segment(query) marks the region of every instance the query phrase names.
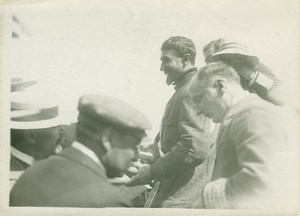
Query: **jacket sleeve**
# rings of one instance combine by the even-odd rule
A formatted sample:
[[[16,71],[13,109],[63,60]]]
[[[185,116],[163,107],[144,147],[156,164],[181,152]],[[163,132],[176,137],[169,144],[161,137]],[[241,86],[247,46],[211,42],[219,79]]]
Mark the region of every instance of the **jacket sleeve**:
[[[259,202],[259,199],[264,197],[266,191],[271,188],[272,183],[274,179],[275,170],[274,163],[276,157],[277,151],[286,142],[283,130],[281,130],[280,124],[276,119],[276,114],[267,109],[258,108],[254,108],[247,112],[241,113],[236,119],[232,120],[232,123],[227,127],[231,127],[230,138],[232,138],[238,164],[240,171],[233,175],[227,178],[220,178],[213,181],[206,185],[202,194],[202,204],[207,208],[235,208],[246,207],[243,205],[254,205],[264,202]]]
[[[178,127],[179,139],[172,149],[167,154],[160,158],[154,163],[150,166],[151,172],[155,178],[159,179],[169,177],[178,173],[180,169],[184,169],[184,167],[189,166],[196,166],[200,164],[209,154],[209,150],[211,142],[210,133],[209,134],[210,129],[209,120],[202,116],[197,115],[192,102],[189,97],[185,97],[180,105],[179,112],[179,118]],[[197,151],[197,158],[190,159],[186,159],[191,148]]]
[[[261,63],[257,70],[259,73],[259,75],[257,79],[251,88],[253,90],[262,98],[276,105],[284,105],[287,103],[286,98],[286,91],[285,87],[281,81],[273,74],[269,68],[262,64]]]

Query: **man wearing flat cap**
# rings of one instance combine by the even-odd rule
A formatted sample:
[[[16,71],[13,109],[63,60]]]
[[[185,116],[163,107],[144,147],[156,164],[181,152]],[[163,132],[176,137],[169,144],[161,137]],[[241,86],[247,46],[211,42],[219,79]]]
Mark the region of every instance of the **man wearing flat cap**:
[[[80,98],[78,107],[79,113],[76,131],[76,141],[73,142],[71,147],[65,149],[60,153],[36,164],[26,171],[13,188],[10,195],[10,206],[37,206],[60,207],[130,207],[131,204],[127,197],[123,196],[116,187],[109,183],[108,178],[118,177],[122,176],[125,170],[137,159],[138,153],[138,146],[145,135],[145,130],[151,128],[150,124],[144,115],[129,105],[117,99],[101,95],[85,95]]]
[[[54,153],[59,136],[58,127],[60,123],[57,103],[42,95],[28,91],[14,91],[11,96],[11,118],[10,122],[11,144],[10,173],[10,186],[12,187],[23,172],[37,161],[45,159]]]

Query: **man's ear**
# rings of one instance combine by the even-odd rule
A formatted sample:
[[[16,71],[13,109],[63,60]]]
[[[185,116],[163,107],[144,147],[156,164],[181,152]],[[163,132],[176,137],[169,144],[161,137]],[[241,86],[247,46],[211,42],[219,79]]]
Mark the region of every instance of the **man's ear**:
[[[224,80],[220,79],[218,79],[217,81],[216,79],[214,86],[215,84],[215,88],[216,88],[219,95],[221,96],[225,93],[226,89],[226,84]]]
[[[190,61],[191,63],[191,55],[189,54],[185,54],[182,59],[183,65],[185,65],[186,66]]]
[[[111,145],[110,141],[111,141],[112,132],[112,128],[105,128],[103,132],[102,133],[102,139],[101,137],[102,144],[105,150],[108,151],[112,148]]]
[[[25,130],[24,133],[24,137],[26,142],[30,144],[35,144],[36,142],[36,135],[34,131],[30,130]]]

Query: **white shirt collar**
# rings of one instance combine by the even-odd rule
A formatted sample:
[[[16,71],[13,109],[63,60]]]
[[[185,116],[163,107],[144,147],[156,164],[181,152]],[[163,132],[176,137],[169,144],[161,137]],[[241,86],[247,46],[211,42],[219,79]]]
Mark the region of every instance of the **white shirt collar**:
[[[89,157],[93,160],[98,164],[101,165],[101,163],[99,159],[94,152],[84,145],[77,141],[75,141],[72,143],[72,147],[73,147],[80,151]]]
[[[35,160],[33,157],[26,154],[22,152],[11,146],[11,154],[22,161],[30,165],[34,165],[32,164],[36,161]]]

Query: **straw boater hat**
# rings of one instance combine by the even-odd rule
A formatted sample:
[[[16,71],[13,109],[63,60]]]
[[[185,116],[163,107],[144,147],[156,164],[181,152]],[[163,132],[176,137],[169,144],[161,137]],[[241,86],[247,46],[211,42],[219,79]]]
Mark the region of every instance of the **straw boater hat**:
[[[259,58],[249,53],[247,47],[244,45],[238,42],[225,38],[221,38],[219,39],[211,42],[204,46],[203,51],[206,63],[208,63],[213,62],[218,60],[222,60],[222,56],[230,57],[234,58],[245,57],[247,57],[243,59],[251,64],[250,65],[254,68],[256,68],[259,64],[260,63]]]
[[[21,78],[15,77],[17,78],[12,78],[11,81],[11,92],[23,91],[24,90],[28,87],[29,87],[37,83],[37,81],[25,81]]]
[[[14,92],[11,96],[11,119],[10,124],[11,122],[10,129],[41,129],[48,128],[60,125],[60,121],[58,113],[58,104],[54,101],[52,101],[52,98],[47,96],[41,95],[40,94],[28,91],[22,91],[18,92]]]

